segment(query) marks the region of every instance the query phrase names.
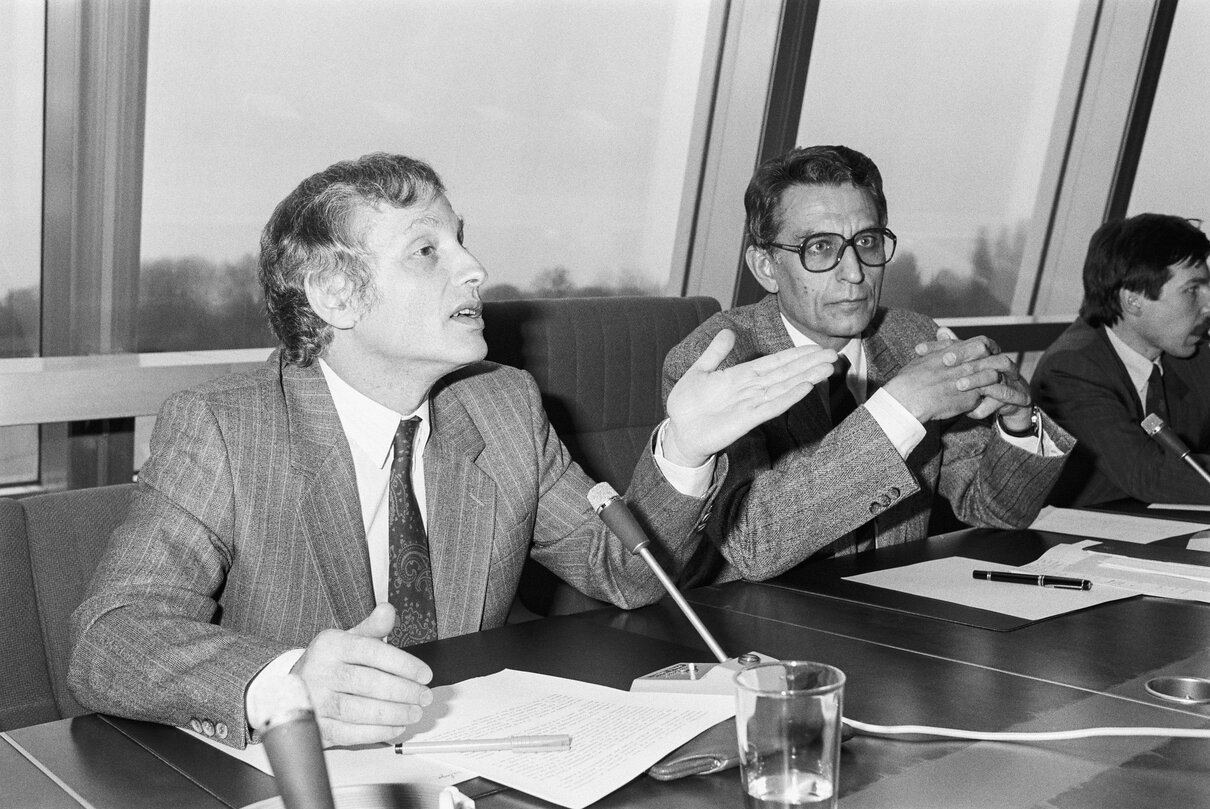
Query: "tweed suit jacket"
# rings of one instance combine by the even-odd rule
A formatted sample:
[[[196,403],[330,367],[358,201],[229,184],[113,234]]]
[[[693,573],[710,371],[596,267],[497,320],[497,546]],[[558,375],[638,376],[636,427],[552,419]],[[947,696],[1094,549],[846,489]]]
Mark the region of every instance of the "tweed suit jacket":
[[[864,406],[859,408],[833,429],[821,392],[813,391],[796,405],[728,447],[729,474],[716,500],[705,533],[729,565],[718,576],[760,580],[776,576],[818,552],[851,553],[851,543],[837,542],[872,518],[879,547],[925,537],[934,498],[944,497],[961,520],[974,526],[1013,527],[1029,524],[1036,516],[1063,463],[1063,456],[1041,457],[1005,442],[993,424],[963,417],[925,424],[926,436],[904,460]],[[739,363],[793,346],[781,318],[776,295],[768,295],[760,302],[714,315],[668,355],[664,368],[664,396],[723,327],[735,331],[738,341],[725,364]],[[936,338],[937,325],[925,316],[907,311],[879,309],[863,336],[867,355],[868,395],[872,395],[915,357],[914,346]],[[1044,427],[1062,451],[1072,446],[1071,438],[1049,421]]]
[[[369,562],[351,452],[321,370],[285,364],[275,352],[263,368],[212,382],[168,399],[161,411],[128,520],[116,530],[82,604],[73,615],[73,649],[69,680],[75,698],[93,710],[176,725],[209,722],[227,732],[225,742],[242,747],[249,739],[244,707],[245,685],[271,660],[289,648],[305,647],[322,629],[354,627],[375,607]],[[431,393],[432,433],[424,454],[429,535],[440,638],[503,625],[516,592],[523,562],[529,553],[584,593],[628,608],[653,602],[663,594],[658,580],[601,523],[585,499],[592,482],[571,459],[548,423],[536,385],[527,372],[482,361],[446,377]],[[695,526],[708,499],[682,496],[660,474],[648,449],[637,465],[628,501],[673,570],[696,545]]]
[[[1185,462],[1171,455],[1146,435],[1139,425],[1146,415],[1125,367],[1102,327],[1093,327],[1081,319],[1074,322],[1043,355],[1034,374],[1032,389],[1037,402],[1078,439],[1078,445],[1051,496],[1055,504],[1083,506],[1129,497],[1146,502],[1183,502],[1210,503],[1210,488]],[[1161,357],[1170,425],[1205,468],[1210,458],[1210,352],[1203,345],[1192,358]]]

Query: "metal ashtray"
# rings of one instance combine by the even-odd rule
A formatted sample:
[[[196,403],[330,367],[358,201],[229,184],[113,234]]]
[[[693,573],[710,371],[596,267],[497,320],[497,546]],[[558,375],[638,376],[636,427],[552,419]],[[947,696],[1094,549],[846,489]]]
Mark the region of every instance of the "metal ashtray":
[[[1210,703],[1210,678],[1166,676],[1151,679],[1144,684],[1147,691],[1163,699],[1184,704]]]

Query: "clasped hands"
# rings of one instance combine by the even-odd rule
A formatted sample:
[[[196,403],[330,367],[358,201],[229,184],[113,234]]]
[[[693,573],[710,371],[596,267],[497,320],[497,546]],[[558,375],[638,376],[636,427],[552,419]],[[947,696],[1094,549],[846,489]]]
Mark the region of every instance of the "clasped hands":
[[[943,327],[938,331],[936,340],[918,344],[915,349],[916,356],[884,388],[921,422],[952,417],[964,414],[974,419],[984,419],[997,414],[1010,430],[1027,430],[1031,422],[1031,399],[1028,385],[1013,360],[1002,353],[994,341],[984,335],[960,341],[950,330]]]

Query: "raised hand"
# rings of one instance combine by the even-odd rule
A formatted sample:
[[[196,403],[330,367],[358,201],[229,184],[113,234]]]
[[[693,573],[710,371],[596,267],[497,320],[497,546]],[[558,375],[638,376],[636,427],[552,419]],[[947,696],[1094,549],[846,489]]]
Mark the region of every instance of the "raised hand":
[[[665,431],[663,449],[668,460],[681,466],[696,467],[760,424],[784,412],[810,392],[816,384],[828,378],[837,356],[834,351],[813,346],[792,348],[719,370],[734,345],[735,333],[726,329],[719,332],[708,347],[670,391],[667,401],[668,426]]]
[[[432,703],[432,693],[426,686],[433,676],[430,668],[417,658],[383,641],[390,634],[395,618],[395,610],[390,604],[379,604],[365,620],[349,630],[327,630],[315,636],[291,671],[306,683],[325,746],[362,744],[385,741],[401,735],[407,725],[419,721],[424,707]]]

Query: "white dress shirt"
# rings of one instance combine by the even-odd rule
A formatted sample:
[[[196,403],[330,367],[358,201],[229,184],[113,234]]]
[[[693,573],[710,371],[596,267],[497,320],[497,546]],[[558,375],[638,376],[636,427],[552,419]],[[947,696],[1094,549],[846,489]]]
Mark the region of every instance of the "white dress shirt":
[[[1132,385],[1138,395],[1141,407],[1145,410],[1150,377],[1153,367],[1158,367],[1162,375],[1163,369],[1158,357],[1155,361],[1149,359],[1124,342],[1111,328],[1105,328],[1111,345],[1125,366]]]

